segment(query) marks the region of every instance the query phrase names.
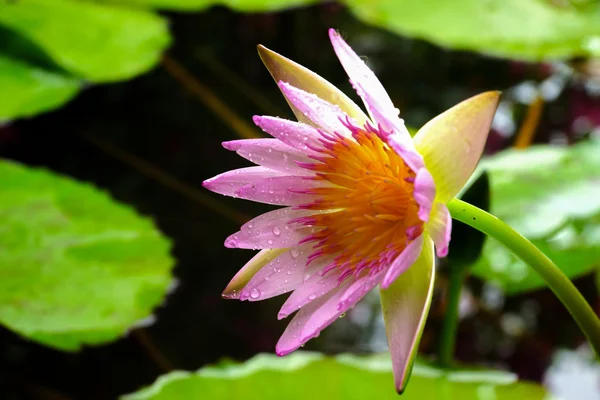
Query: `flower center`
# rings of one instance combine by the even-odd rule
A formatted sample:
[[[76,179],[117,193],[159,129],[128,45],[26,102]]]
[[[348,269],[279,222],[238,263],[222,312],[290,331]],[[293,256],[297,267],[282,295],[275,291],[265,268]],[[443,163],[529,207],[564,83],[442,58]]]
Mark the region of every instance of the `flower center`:
[[[362,270],[369,269],[372,274],[386,267],[403,251],[407,244],[423,231],[423,223],[418,217],[418,206],[413,197],[415,173],[404,163],[402,158],[382,140],[380,131],[368,124],[362,129],[347,124],[354,139],[340,135],[333,136],[321,131],[322,148],[312,148],[320,154],[311,156],[317,162],[303,166],[316,172],[315,180],[328,181],[330,185],[309,190],[317,198],[312,203],[299,206],[303,209],[321,211],[310,216],[293,221],[321,229],[303,239],[302,243],[315,242],[314,251],[309,257],[309,262],[321,257],[334,255],[333,261],[325,267],[324,274],[333,269],[339,269],[341,280],[352,274],[358,275]]]

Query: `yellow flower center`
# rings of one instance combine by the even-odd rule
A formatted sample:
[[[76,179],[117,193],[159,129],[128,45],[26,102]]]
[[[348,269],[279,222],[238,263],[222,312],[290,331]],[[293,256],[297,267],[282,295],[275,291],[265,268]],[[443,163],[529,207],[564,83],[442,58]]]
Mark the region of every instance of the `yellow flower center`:
[[[314,253],[309,257],[310,261],[320,257],[335,255],[334,261],[326,267],[326,272],[339,267],[342,279],[351,274],[358,274],[367,267],[373,273],[388,265],[399,255],[409,242],[418,236],[423,230],[423,223],[418,217],[418,206],[413,197],[415,173],[404,163],[402,158],[379,137],[376,129],[367,125],[364,129],[352,128],[354,140],[340,135],[332,136],[321,132],[323,148],[318,149],[320,155],[311,157],[318,162],[305,166],[316,172],[315,179],[330,182],[330,186],[314,188],[308,192],[316,196],[315,201],[299,207],[307,210],[324,211],[296,221],[322,229],[306,238],[301,242],[316,242]]]

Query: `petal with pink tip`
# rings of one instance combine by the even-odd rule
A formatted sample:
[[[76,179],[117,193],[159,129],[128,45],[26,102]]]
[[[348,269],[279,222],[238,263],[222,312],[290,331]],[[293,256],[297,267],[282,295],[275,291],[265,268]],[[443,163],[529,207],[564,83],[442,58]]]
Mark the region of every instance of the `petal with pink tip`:
[[[314,232],[312,228],[301,225],[288,223],[293,219],[313,214],[315,211],[305,210],[296,210],[290,207],[286,207],[268,212],[261,215],[242,225],[239,232],[234,233],[226,239],[225,246],[231,248],[244,248],[248,249],[271,248],[287,248],[295,246],[303,239],[307,236]]]
[[[308,176],[313,175],[313,172],[299,166],[296,162],[307,163],[315,162],[307,157],[306,153],[293,148],[277,139],[241,139],[221,143],[228,150],[235,151],[241,156],[258,165],[271,169],[295,175],[303,175]]]
[[[423,248],[424,238],[422,234],[406,246],[406,247],[402,252],[392,263],[386,273],[381,286],[384,290],[392,285],[395,280],[409,269],[414,264],[421,253]]]
[[[424,244],[422,253],[413,266],[392,283],[389,288],[381,291],[382,308],[388,341],[391,354],[396,388],[399,393],[403,393],[410,375],[431,302],[434,285],[434,258],[432,240],[427,238]]]
[[[338,287],[339,283],[338,275],[333,274],[329,274],[326,276],[322,276],[317,273],[312,275],[307,279],[291,294],[283,305],[278,315],[278,319],[283,319],[303,307],[327,294]],[[310,264],[318,263],[317,268],[322,268],[330,262],[330,259],[324,260],[318,258]]]
[[[344,285],[340,286],[337,290],[333,290],[321,297],[301,308],[296,314],[280,338],[276,346],[276,354],[279,356],[284,356],[296,350],[313,337],[305,337],[303,333],[305,326],[314,315],[321,311],[326,304],[337,304],[338,300],[343,294],[350,281]]]
[[[432,176],[427,169],[421,168],[417,173],[415,178],[413,196],[416,202],[419,206],[418,217],[423,221],[428,221],[435,199],[436,191],[436,187]]]
[[[315,196],[309,192],[312,189],[329,185],[328,181],[316,180],[300,176],[276,176],[278,177],[269,178],[249,184],[235,191],[234,195],[241,198],[263,203],[277,205],[295,206],[310,203],[315,200]]]
[[[220,194],[230,196],[236,197],[236,191],[249,184],[273,177],[283,176],[284,173],[260,166],[256,166],[233,170],[220,174],[203,182],[202,185],[207,189]]]
[[[473,172],[482,154],[498,103],[500,92],[489,91],[470,98],[453,107],[426,123],[417,133],[414,138],[415,146],[424,159],[426,167],[432,175],[436,184],[437,194],[436,200],[443,203],[450,201],[461,189],[466,183]]]
[[[342,111],[355,120],[362,126],[367,120],[366,116],[357,104],[356,104],[335,86],[315,73],[279,54],[268,49],[263,46],[258,46],[258,52],[263,62],[276,82],[285,81],[296,87],[305,91],[316,95],[320,98],[332,104],[339,106]],[[308,124],[313,124],[310,120],[286,98],[298,120]]]
[[[328,102],[311,93],[305,91],[295,87],[286,82],[281,81],[278,85],[288,100],[300,111],[318,127],[329,133],[336,132],[343,135],[350,135],[349,131],[342,122],[346,120],[346,115],[339,107]]]
[[[263,250],[259,252],[249,261],[242,267],[229,283],[223,292],[222,297],[229,299],[239,299],[241,290],[243,289],[257,272],[267,264],[289,250],[287,249],[271,249],[267,250]]]
[[[433,207],[429,221],[426,223],[425,228],[426,233],[430,235],[435,244],[436,252],[438,257],[445,257],[448,252],[448,248],[451,237],[452,223],[452,219],[449,211],[446,205],[442,203],[436,202]]]
[[[276,117],[266,116],[253,116],[254,123],[267,133],[283,142],[283,143],[308,154],[316,154],[310,147],[322,148],[321,144],[318,139],[322,136],[315,127],[302,123]]]
[[[302,284],[306,267],[307,258],[311,251],[310,246],[300,246],[291,248],[266,264],[253,276],[241,292],[239,298],[240,300],[257,301],[263,300],[286,293],[296,288]]]
[[[329,36],[337,56],[350,79],[350,81],[361,98],[370,114],[373,121],[377,123],[382,123],[388,130],[393,128],[396,137],[395,140],[398,145],[404,149],[409,150],[413,149],[411,137],[402,120],[398,118],[398,111],[393,104],[387,92],[379,80],[370,68],[366,64],[342,38],[338,32],[334,29],[329,29]]]

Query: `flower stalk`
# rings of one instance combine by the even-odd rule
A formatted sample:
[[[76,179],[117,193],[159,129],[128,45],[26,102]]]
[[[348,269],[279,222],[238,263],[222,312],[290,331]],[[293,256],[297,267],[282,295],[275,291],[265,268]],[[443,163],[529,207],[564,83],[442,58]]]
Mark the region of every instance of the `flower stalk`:
[[[466,270],[458,266],[455,267],[451,266],[449,273],[449,278],[446,299],[446,312],[444,317],[438,352],[438,363],[445,368],[451,366],[455,350],[459,321],[459,308],[460,298],[464,281],[466,276]]]
[[[549,258],[527,239],[501,220],[485,211],[458,199],[452,199],[447,206],[453,218],[474,228],[499,241],[534,269],[544,280],[574,318],[588,340],[596,355],[600,355],[600,320],[585,299],[569,279]]]

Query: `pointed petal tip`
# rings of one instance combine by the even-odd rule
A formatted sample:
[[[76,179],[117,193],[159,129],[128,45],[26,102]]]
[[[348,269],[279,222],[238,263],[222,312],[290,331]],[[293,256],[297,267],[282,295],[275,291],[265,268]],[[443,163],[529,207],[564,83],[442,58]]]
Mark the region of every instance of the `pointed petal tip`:
[[[233,234],[226,238],[226,239],[224,242],[224,246],[227,248],[237,248],[238,246],[238,242],[236,239],[236,234]]]
[[[481,102],[493,103],[497,103],[502,93],[502,92],[498,90],[493,90],[495,91],[489,91],[481,93],[472,97],[471,100],[477,100]]]
[[[287,318],[290,315],[286,313],[280,311],[277,316],[277,319],[280,320]]]
[[[241,144],[239,140],[232,140],[234,141],[230,141],[222,142],[221,145],[226,149],[232,151],[236,151],[240,149],[241,148]]]
[[[212,180],[215,178],[211,178],[204,180],[202,183],[202,187],[206,188],[208,190],[213,190],[210,188],[214,185],[212,185]]]
[[[235,285],[232,280],[223,291],[220,296],[224,299],[239,299],[240,292],[234,288]]]

